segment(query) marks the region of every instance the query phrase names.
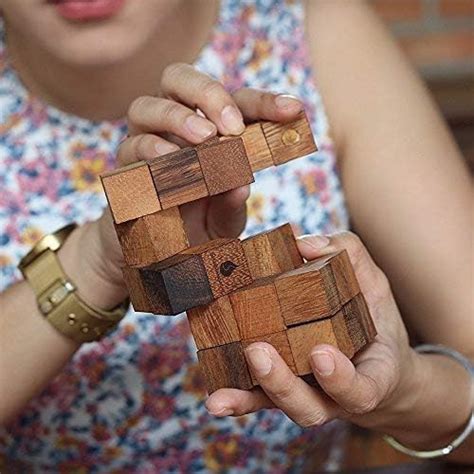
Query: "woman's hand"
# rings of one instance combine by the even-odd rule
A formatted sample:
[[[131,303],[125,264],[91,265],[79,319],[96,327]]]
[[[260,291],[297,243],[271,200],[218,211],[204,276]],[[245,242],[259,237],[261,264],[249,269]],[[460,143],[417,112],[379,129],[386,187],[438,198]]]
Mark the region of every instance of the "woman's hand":
[[[118,167],[140,160],[149,160],[157,156],[177,150],[182,145],[196,145],[219,133],[223,135],[238,135],[244,131],[244,123],[258,120],[287,121],[295,118],[302,108],[302,103],[291,96],[273,94],[250,89],[242,89],[232,94],[228,93],[221,84],[186,64],[173,64],[165,69],[159,89],[160,97],[145,96],[137,98],[130,106],[128,114],[129,137],[121,143],[118,152]],[[92,294],[88,301],[93,302],[100,298],[102,305],[113,306],[125,297],[126,291],[122,277],[123,256],[113,226],[111,215],[108,209],[99,221],[85,226],[77,232],[82,235],[80,249],[90,249],[87,256],[83,252],[77,255],[82,266],[91,267],[99,280],[90,277],[90,271],[84,272],[84,281],[77,282],[85,297],[96,288],[101,290],[97,298]],[[249,187],[242,187],[214,197],[206,198],[181,206],[181,212],[192,245],[219,237],[237,237],[243,230],[246,220],[246,201],[249,195]]]
[[[307,236],[300,239],[298,243],[301,254],[308,260],[342,249],[347,249],[362,291],[365,296],[378,332],[376,340],[351,361],[336,348],[329,345],[315,346],[309,355],[314,375],[322,389],[314,388],[293,374],[274,348],[267,343],[257,342],[246,348],[246,356],[252,371],[261,387],[250,391],[242,391],[234,389],[221,389],[211,395],[206,404],[209,411],[217,416],[241,415],[265,408],[278,407],[298,424],[304,427],[321,425],[335,418],[344,418],[366,427],[377,427],[391,423],[398,413],[410,404],[413,397],[420,393],[413,387],[413,383],[423,383],[418,377],[416,353],[409,347],[407,334],[393,297],[386,277],[373,261],[358,237],[350,233],[341,233],[329,237]]]

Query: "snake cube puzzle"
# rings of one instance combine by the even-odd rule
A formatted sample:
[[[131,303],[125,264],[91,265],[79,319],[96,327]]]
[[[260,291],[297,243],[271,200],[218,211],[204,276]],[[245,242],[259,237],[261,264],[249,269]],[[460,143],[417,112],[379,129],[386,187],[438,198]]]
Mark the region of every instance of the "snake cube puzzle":
[[[298,252],[295,238],[289,223],[242,240],[221,238],[191,247],[179,206],[205,197],[216,195],[253,182],[253,173],[262,169],[282,164],[317,150],[306,115],[302,113],[297,120],[287,123],[258,122],[247,126],[240,137],[215,137],[201,144],[161,156],[147,162],[143,161],[106,173],[101,177],[125,260],[123,272],[135,310],[163,315],[175,315],[186,311],[209,393],[223,387],[249,389],[258,385],[247,365],[243,350],[252,342],[263,341],[272,344],[295,374],[304,378],[311,374],[309,353],[314,344],[325,343],[334,345],[350,358],[374,339],[376,331],[346,251],[338,252],[306,263]]]

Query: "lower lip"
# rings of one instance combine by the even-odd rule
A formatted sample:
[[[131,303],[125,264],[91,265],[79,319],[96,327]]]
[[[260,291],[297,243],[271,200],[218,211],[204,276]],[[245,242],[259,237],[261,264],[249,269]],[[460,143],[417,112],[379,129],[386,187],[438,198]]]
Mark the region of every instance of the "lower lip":
[[[103,19],[113,16],[121,9],[125,1],[126,0],[92,0],[88,1],[72,0],[61,0],[54,5],[59,14],[66,19],[70,20],[83,21]]]

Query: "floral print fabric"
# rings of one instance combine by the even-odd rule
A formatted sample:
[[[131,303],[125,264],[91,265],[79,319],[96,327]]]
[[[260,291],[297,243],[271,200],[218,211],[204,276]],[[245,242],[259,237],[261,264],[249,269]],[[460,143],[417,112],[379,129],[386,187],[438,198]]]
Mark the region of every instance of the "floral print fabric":
[[[60,375],[5,429],[0,429],[0,457],[26,462],[29,472],[93,473],[220,472],[270,473],[300,472],[309,455],[335,442],[341,431],[337,422],[316,430],[303,430],[276,409],[237,418],[215,419],[204,408],[205,393],[196,362],[195,350],[184,315],[174,318],[135,313],[131,311],[115,331],[99,343],[84,345]],[[325,233],[347,228],[348,221],[326,118],[319,94],[313,80],[303,28],[304,10],[298,2],[281,0],[251,1],[224,0],[211,39],[196,61],[196,67],[220,80],[231,90],[247,86],[294,94],[304,99],[319,149],[313,156],[257,173],[249,204],[249,218],[246,234],[252,234],[289,221],[298,232]],[[28,93],[8,63],[3,31],[0,27],[0,289],[18,280],[17,261],[41,236],[73,221],[80,223],[98,218],[106,202],[97,176],[115,166],[115,151],[125,132],[125,121],[95,123],[68,115],[46,105]],[[337,465],[337,450],[324,448],[326,454],[320,458]]]

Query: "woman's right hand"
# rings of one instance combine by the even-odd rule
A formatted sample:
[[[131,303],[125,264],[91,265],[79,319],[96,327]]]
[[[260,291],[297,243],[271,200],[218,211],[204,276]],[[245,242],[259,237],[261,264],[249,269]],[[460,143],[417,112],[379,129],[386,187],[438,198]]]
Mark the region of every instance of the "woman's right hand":
[[[137,98],[130,106],[127,119],[129,135],[119,146],[117,159],[119,167],[141,160],[147,160],[177,150],[183,145],[196,145],[210,138],[218,133],[222,135],[240,135],[244,129],[244,123],[257,120],[286,121],[294,119],[302,109],[302,102],[284,94],[274,94],[246,88],[232,94],[228,93],[220,83],[186,64],[172,64],[165,69],[159,89],[160,97],[145,96]],[[88,224],[77,231],[80,241],[80,257],[84,270],[77,285],[87,300],[100,306],[113,307],[126,297],[126,290],[122,277],[123,256],[116,236],[110,212],[108,208],[97,222]],[[216,196],[181,205],[181,213],[192,245],[220,237],[237,237],[244,228],[246,220],[246,201],[249,195],[249,187],[245,186]]]

